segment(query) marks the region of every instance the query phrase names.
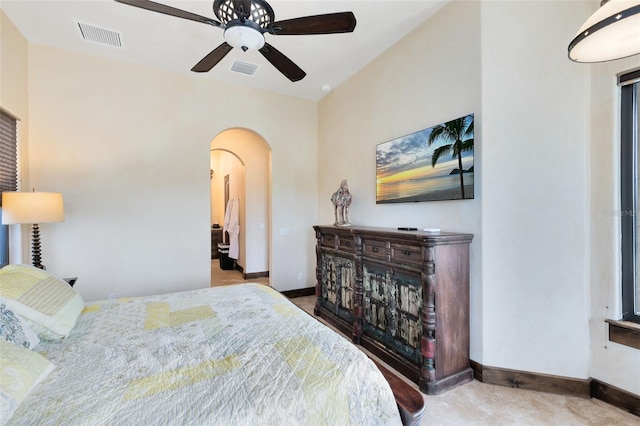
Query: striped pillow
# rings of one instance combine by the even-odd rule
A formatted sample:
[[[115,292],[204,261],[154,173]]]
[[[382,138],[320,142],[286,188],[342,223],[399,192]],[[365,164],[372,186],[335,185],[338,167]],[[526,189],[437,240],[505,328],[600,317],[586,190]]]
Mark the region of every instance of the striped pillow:
[[[46,340],[55,340],[68,336],[84,306],[84,299],[64,281],[49,274],[45,271],[30,266],[20,265],[8,265],[0,270],[0,296],[9,308],[15,313],[23,317],[40,338]]]

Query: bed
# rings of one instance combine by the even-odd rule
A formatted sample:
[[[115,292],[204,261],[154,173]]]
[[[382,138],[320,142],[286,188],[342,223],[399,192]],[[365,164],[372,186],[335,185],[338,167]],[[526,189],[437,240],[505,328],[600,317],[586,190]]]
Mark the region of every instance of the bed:
[[[17,403],[3,390],[0,400],[2,410],[13,410],[6,424],[15,425],[148,425],[173,424],[206,425],[284,424],[371,425],[402,424],[390,385],[371,361],[351,343],[314,319],[270,287],[258,284],[243,284],[147,297],[111,300],[85,304],[78,293],[60,280],[52,279],[45,272],[25,270],[38,278],[18,278],[0,268],[0,308],[13,313],[26,329],[35,330],[28,345],[2,342],[2,388],[13,377],[5,375],[11,361],[6,345],[17,346],[38,361],[27,361],[23,354],[17,358],[28,364],[22,368],[37,368],[32,386]],[[44,300],[54,300],[48,293],[52,289],[65,295],[62,309],[33,307]]]

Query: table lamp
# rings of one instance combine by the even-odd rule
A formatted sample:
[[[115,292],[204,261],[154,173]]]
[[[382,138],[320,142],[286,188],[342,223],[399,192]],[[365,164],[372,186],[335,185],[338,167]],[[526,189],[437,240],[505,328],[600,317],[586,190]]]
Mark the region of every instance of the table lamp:
[[[39,224],[64,221],[64,211],[62,193],[36,192],[2,192],[2,224],[32,224],[32,260],[33,266],[41,269],[45,269],[41,262],[40,239]]]

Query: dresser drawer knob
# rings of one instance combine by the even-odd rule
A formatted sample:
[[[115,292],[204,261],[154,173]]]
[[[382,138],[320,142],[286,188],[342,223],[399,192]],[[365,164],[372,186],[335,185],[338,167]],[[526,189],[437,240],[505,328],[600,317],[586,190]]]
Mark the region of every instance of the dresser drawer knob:
[[[346,242],[345,245],[347,247],[351,247],[351,246],[350,242]]]
[[[372,248],[372,252],[377,253],[378,253],[379,249],[379,248],[375,246],[373,247]]]
[[[407,251],[401,251],[401,255],[402,254],[405,256],[409,257],[411,254],[411,252]]]

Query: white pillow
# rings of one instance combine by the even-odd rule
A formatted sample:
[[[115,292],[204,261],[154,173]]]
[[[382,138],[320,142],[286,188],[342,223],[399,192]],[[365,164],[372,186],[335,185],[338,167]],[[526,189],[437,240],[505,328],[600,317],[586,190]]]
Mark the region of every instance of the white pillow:
[[[25,322],[18,316],[13,313],[6,305],[4,301],[0,298],[0,338],[6,341],[11,342],[29,349],[31,349],[37,345],[40,341],[35,332],[29,328]]]

